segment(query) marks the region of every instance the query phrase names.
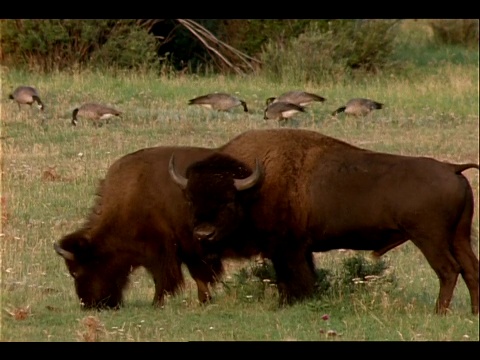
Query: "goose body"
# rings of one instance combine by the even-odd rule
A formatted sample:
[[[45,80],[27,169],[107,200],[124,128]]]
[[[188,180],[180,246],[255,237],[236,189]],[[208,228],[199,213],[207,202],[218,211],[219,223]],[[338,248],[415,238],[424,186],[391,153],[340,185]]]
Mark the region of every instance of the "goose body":
[[[18,104],[19,110],[21,105],[25,104],[31,106],[35,101],[40,110],[44,111],[44,105],[40,98],[39,94],[36,88],[32,86],[19,86],[9,95],[9,99],[14,100]]]
[[[343,112],[346,114],[356,116],[366,116],[374,110],[383,108],[383,104],[369,99],[363,98],[353,98],[347,102],[344,106],[340,107],[332,113],[333,117],[339,113]]]
[[[122,112],[112,107],[101,104],[95,103],[85,103],[79,107],[74,109],[72,113],[72,125],[76,126],[78,121],[77,117],[81,117],[89,119],[94,122],[95,126],[99,126],[100,120],[107,120],[114,116],[121,116]]]
[[[264,112],[264,120],[276,120],[280,121],[285,120],[292,117],[298,113],[305,112],[305,108],[302,106],[287,102],[279,101],[277,102],[273,102],[267,106]]]
[[[238,97],[225,93],[212,93],[204,95],[189,100],[188,105],[198,105],[210,109],[220,111],[227,111],[237,106],[242,106],[245,112],[249,112],[245,101],[238,98]]]
[[[271,97],[266,100],[266,104],[267,106],[272,103],[277,102],[287,102],[302,106],[306,106],[314,102],[323,102],[327,99],[319,95],[313,93],[302,91],[288,91],[277,97]]]

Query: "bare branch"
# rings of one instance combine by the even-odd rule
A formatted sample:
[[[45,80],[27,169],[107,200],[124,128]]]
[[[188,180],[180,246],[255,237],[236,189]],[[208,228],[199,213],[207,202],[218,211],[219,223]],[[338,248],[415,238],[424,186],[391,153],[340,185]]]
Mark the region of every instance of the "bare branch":
[[[205,47],[210,54],[214,55],[230,68],[239,73],[243,72],[241,68],[233,63],[239,61],[249,68],[253,70],[252,62],[262,63],[260,61],[245,54],[220,40],[204,27],[190,19],[176,19],[176,21],[182,25],[196,37]],[[215,56],[211,57],[215,60]]]

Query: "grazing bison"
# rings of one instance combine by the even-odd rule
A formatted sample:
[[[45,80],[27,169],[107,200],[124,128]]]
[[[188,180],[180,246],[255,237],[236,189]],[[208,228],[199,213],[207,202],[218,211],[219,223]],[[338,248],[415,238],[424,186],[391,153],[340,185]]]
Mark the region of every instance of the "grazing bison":
[[[170,164],[170,174],[191,203],[193,215],[193,232],[206,251],[222,256],[246,257],[259,253],[272,260],[276,272],[280,302],[285,305],[312,295],[314,289],[315,273],[312,252],[322,252],[334,249],[372,250],[375,255],[379,256],[409,240],[419,248],[439,278],[440,290],[436,305],[436,312],[445,313],[448,309],[459,273],[463,278],[470,292],[472,313],[478,314],[479,305],[479,263],[471,244],[471,232],[474,203],[471,187],[462,172],[470,168],[478,168],[477,164],[452,164],[425,157],[400,156],[366,150],[316,132],[296,129],[248,130],[221,147],[217,153],[190,166],[185,176],[177,172],[173,155]]]
[[[167,168],[171,154],[175,152],[181,173],[192,162],[200,160],[211,154],[212,150],[189,147],[154,147],[140,150],[122,157],[112,164],[98,189],[97,200],[85,224],[78,230],[63,237],[54,247],[57,253],[64,258],[68,269],[74,279],[76,292],[85,308],[118,307],[122,302],[122,293],[127,284],[131,269],[141,266],[145,267],[151,275],[155,283],[154,305],[163,305],[165,293],[175,294],[182,286],[184,281],[181,269],[182,263],[186,265],[198,288],[198,297],[201,303],[210,299],[209,284],[213,284],[224,271],[220,260],[213,257],[202,260],[200,243],[193,241],[187,215],[188,205],[179,189],[171,180]]]

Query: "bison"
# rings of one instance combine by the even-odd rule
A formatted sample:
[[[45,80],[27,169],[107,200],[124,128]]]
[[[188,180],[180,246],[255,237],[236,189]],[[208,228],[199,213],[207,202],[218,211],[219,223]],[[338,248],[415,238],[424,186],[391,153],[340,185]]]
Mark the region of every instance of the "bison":
[[[55,251],[65,259],[66,266],[74,280],[76,293],[85,308],[118,308],[122,303],[122,296],[132,269],[142,266],[152,275],[155,285],[154,305],[162,306],[165,294],[175,294],[185,284],[180,265],[186,265],[198,288],[198,300],[203,303],[211,299],[209,284],[214,284],[223,272],[221,260],[214,257],[202,258],[200,243],[193,241],[187,215],[189,207],[180,190],[170,178],[167,167],[171,155],[174,151],[178,160],[179,170],[182,174],[189,163],[205,158],[212,153],[210,149],[190,147],[153,147],[140,150],[124,156],[113,163],[98,188],[96,201],[88,218],[81,228],[63,237],[59,242],[54,244]]]
[[[458,275],[461,274],[469,290],[472,313],[479,314],[479,261],[472,249],[471,234],[474,200],[471,187],[462,172],[470,168],[480,168],[476,163],[453,164],[426,157],[402,156],[363,149],[314,131],[295,129],[248,130],[220,147],[216,153],[189,166],[185,176],[176,169],[176,153],[170,160],[169,169],[171,176],[183,191],[191,205],[193,233],[206,252],[223,256],[248,257],[257,253],[271,259],[276,272],[280,304],[288,304],[310,297],[314,292],[315,270],[311,252],[323,252],[335,249],[372,250],[374,255],[380,256],[409,240],[419,248],[437,275],[440,283],[440,289],[435,308],[437,313],[446,313],[452,298]]]

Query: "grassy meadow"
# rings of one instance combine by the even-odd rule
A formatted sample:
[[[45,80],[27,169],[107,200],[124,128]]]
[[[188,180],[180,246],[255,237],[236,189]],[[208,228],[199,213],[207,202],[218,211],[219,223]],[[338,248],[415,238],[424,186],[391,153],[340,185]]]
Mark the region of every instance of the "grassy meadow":
[[[53,242],[82,225],[92,205],[97,182],[117,158],[141,148],[162,145],[188,145],[217,147],[245,130],[279,127],[278,122],[262,120],[265,98],[293,89],[312,91],[328,99],[315,105],[282,126],[314,130],[372,150],[407,155],[429,156],[452,162],[479,162],[479,77],[478,50],[471,57],[452,62],[453,54],[431,52],[433,59],[427,62],[423,53],[421,64],[408,70],[405,75],[388,74],[354,83],[325,83],[320,85],[268,82],[260,77],[182,76],[171,78],[132,72],[103,73],[91,71],[66,73],[38,74],[2,68],[1,77],[1,226],[0,340],[4,342],[29,341],[48,342],[75,341],[365,341],[479,341],[479,317],[471,315],[469,295],[463,280],[459,278],[449,315],[437,316],[433,311],[439,288],[437,277],[419,250],[409,242],[383,255],[395,282],[372,282],[352,293],[341,292],[285,308],[278,308],[276,289],[268,284],[253,287],[240,281],[239,271],[252,266],[255,260],[228,262],[226,278],[214,290],[215,302],[207,306],[198,305],[195,285],[186,271],[187,284],[182,294],[168,298],[163,310],[151,307],[154,290],[152,279],[141,269],[133,273],[123,308],[117,311],[85,311],[80,309],[71,278],[62,259],[53,250]],[[117,107],[124,115],[99,128],[80,118],[78,127],[70,125],[72,110],[86,101],[97,101]],[[246,114],[239,106],[227,114],[187,105],[188,99],[213,91],[231,92],[246,101],[250,111]],[[367,97],[386,104],[384,108],[363,119],[349,118],[341,114],[334,118],[329,114],[352,97]],[[24,84],[37,86],[45,106],[44,114],[34,107],[23,106],[20,110],[7,96],[15,87]],[[473,227],[473,245],[478,256],[479,210],[479,172],[472,168],[464,172],[473,187],[475,196],[475,217]],[[343,260],[354,255],[353,251],[333,251],[316,255],[318,268],[339,269]]]

